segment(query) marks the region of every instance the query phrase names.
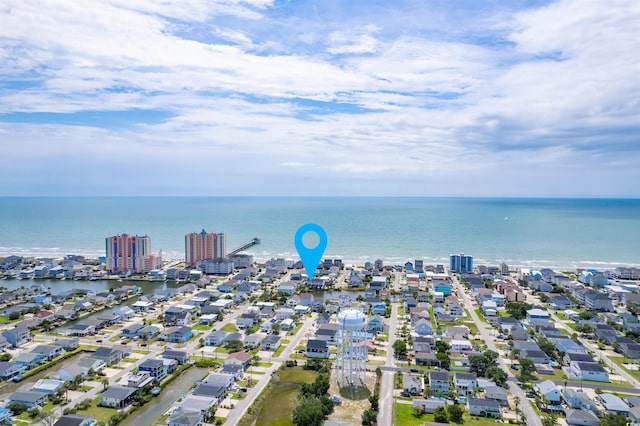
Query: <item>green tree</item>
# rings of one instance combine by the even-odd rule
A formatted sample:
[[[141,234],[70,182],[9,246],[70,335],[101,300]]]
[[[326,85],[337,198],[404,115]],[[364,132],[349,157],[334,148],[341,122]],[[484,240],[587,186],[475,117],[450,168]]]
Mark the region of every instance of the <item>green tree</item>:
[[[590,320],[593,316],[593,314],[589,311],[583,311],[579,313],[578,317],[583,320]]]
[[[311,397],[302,398],[294,409],[293,414],[293,423],[297,426],[321,426],[324,422],[325,413],[325,409],[320,399]]]
[[[450,367],[450,358],[448,354],[446,353],[441,352],[437,352],[436,355],[439,365],[440,368],[447,369],[447,371]]]
[[[279,335],[281,330],[281,326],[280,323],[273,323],[272,326],[272,333],[277,336]]]
[[[377,423],[377,412],[371,409],[370,409],[363,411],[362,420],[362,425],[373,425]]]
[[[22,403],[18,402],[10,402],[6,407],[16,415],[18,415],[25,411],[26,408]]]
[[[628,419],[624,415],[620,414],[611,414],[611,413],[603,416],[600,420],[600,426],[626,426]]]
[[[394,356],[397,358],[405,358],[407,354],[407,345],[405,341],[403,340],[397,340],[393,343],[392,347],[394,351]]]
[[[583,334],[588,334],[593,332],[593,328],[591,325],[587,324],[577,324],[575,328],[576,332]]]
[[[455,423],[462,423],[463,419],[464,411],[465,411],[462,405],[458,404],[454,404],[447,407],[448,417],[449,415],[449,420]]]
[[[499,367],[494,365],[487,369],[486,373],[486,377],[490,378],[495,382],[497,386],[505,387],[507,380],[508,376],[506,372]]]
[[[525,302],[509,302],[505,304],[506,310],[510,316],[518,320],[523,320],[526,316],[526,311],[532,308],[532,305]]]
[[[536,371],[535,364],[529,359],[524,358],[520,360],[520,367],[519,365],[520,372],[518,376],[518,380],[523,383],[527,383],[534,379],[533,373]]]
[[[438,340],[435,345],[436,351],[437,352],[445,353],[450,350],[451,346],[450,345],[448,342],[442,340]]]
[[[543,426],[557,426],[558,422],[557,419],[557,417],[553,415],[544,415],[546,416],[542,416],[541,420]]]
[[[434,413],[434,421],[438,423],[448,423],[448,417],[446,409],[444,406],[439,406],[435,408]]]
[[[230,353],[241,351],[243,347],[242,341],[238,340],[232,340],[226,343],[225,344],[225,348],[227,348],[228,349]]]
[[[539,337],[537,341],[539,348],[547,355],[555,358],[556,354],[556,348],[554,344],[544,337]]]

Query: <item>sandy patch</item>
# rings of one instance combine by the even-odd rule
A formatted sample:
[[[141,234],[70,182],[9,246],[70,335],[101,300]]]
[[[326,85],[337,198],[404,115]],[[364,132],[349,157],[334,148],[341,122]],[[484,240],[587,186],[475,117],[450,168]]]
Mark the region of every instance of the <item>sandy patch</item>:
[[[334,412],[329,416],[329,420],[344,421],[354,424],[361,424],[362,417],[362,413],[366,410],[370,408],[370,402],[366,396],[362,399],[349,399],[341,395],[335,372],[335,368],[331,370],[329,396],[338,395],[341,400],[341,405],[334,405]],[[366,376],[367,388],[369,390],[368,394],[373,394],[375,383],[375,373],[369,371]]]

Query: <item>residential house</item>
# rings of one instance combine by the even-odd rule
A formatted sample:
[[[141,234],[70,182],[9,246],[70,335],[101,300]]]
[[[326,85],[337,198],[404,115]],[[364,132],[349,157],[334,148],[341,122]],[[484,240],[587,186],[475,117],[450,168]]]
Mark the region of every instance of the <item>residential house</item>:
[[[0,379],[4,380],[8,380],[14,377],[22,374],[26,369],[25,365],[16,362],[8,361],[0,361]]]
[[[544,322],[549,322],[550,318],[548,311],[544,309],[537,308],[533,308],[526,312],[526,319],[530,324],[534,324],[534,323],[543,321]]]
[[[450,376],[448,372],[444,371],[429,371],[429,385],[432,391],[436,393],[441,393],[446,394],[449,392],[450,382]]]
[[[252,327],[258,323],[259,323],[259,318],[258,314],[252,313],[245,313],[236,319],[235,324],[238,329],[244,329]]]
[[[175,409],[172,413],[167,421],[168,426],[196,426],[200,425],[203,419],[203,415],[200,411],[196,411],[184,409]]]
[[[408,393],[412,395],[422,395],[424,391],[424,380],[422,376],[415,375],[406,373],[403,373],[403,390]]]
[[[9,405],[16,402],[22,404],[25,408],[29,409],[34,408],[39,408],[45,405],[48,399],[48,395],[45,393],[33,391],[16,391],[9,395],[6,401],[6,404]]]
[[[610,382],[609,376],[603,366],[595,362],[587,362],[571,361],[569,368],[569,374],[572,379],[587,380],[601,382]]]
[[[293,319],[291,318],[287,318],[280,323],[281,329],[281,330],[286,331],[287,331],[291,330],[295,328],[295,323]]]
[[[467,410],[471,415],[475,415],[485,417],[493,417],[497,418],[501,416],[500,404],[497,400],[489,399],[469,398],[467,401]]]
[[[375,315],[371,318],[370,318],[367,324],[367,331],[376,334],[380,332],[384,331],[384,321],[382,317],[378,315]]]
[[[243,376],[245,369],[243,365],[236,364],[230,363],[225,363],[220,371],[221,374],[226,374],[232,376],[234,381],[241,380]]]
[[[467,373],[455,372],[453,375],[453,380],[454,384],[458,390],[459,394],[464,396],[468,395],[472,395],[475,393],[475,389],[477,385],[477,379],[475,373]]]
[[[209,334],[205,337],[205,346],[218,346],[222,345],[226,337],[229,333],[224,331],[218,330],[219,331],[214,331]]]
[[[413,331],[419,336],[428,336],[433,335],[433,330],[430,321],[428,321],[424,319],[419,319],[413,326]]]
[[[160,359],[147,359],[140,364],[138,368],[138,372],[145,372],[147,373],[156,380],[161,380],[167,375],[167,371],[162,360]]]
[[[562,391],[562,397],[568,406],[573,409],[592,410],[596,408],[595,402],[585,393],[581,391],[570,388],[567,388]]]
[[[46,345],[42,344],[38,345],[29,352],[34,353],[38,353],[43,355],[47,361],[51,361],[58,356],[64,355],[65,351],[61,346],[55,345]]]
[[[270,351],[275,351],[280,347],[281,343],[281,338],[278,336],[272,335],[268,335],[263,341],[261,345],[261,349],[263,350]]]
[[[166,350],[162,352],[161,356],[162,358],[171,359],[177,361],[180,365],[184,364],[188,361],[189,357],[188,353],[186,351],[174,350],[166,349]]]
[[[133,402],[134,396],[137,389],[135,388],[123,386],[111,386],[100,395],[101,397],[99,404],[101,406],[120,409],[124,408]]]
[[[314,358],[323,358],[325,359],[329,357],[329,349],[326,340],[310,339],[307,342],[305,354],[307,357]]]
[[[75,382],[77,378],[81,378],[85,376],[88,370],[82,367],[78,364],[70,364],[66,366],[58,369],[57,378],[65,382]]]
[[[471,343],[467,340],[452,339],[451,341],[450,339],[450,345],[451,347],[450,352],[455,353],[459,353],[470,352],[473,348]]]
[[[592,411],[588,410],[575,409],[571,408],[565,408],[565,420],[568,425],[573,426],[599,426],[600,420]]]
[[[52,426],[92,426],[96,424],[95,420],[92,416],[88,416],[73,414],[67,414],[60,417]]]
[[[549,401],[550,403],[555,405],[560,404],[561,400],[561,396],[560,391],[552,380],[546,380],[534,385],[537,393],[543,398]]]
[[[193,337],[193,333],[191,328],[186,326],[177,326],[179,327],[174,327],[167,330],[166,332],[169,342],[176,343],[185,343]]]
[[[438,398],[429,398],[425,399],[417,398],[413,398],[413,410],[419,410],[423,413],[433,413],[437,407],[444,406],[448,403],[453,405],[453,401],[448,401],[444,399]]]
[[[262,334],[255,333],[249,334],[251,335],[246,336],[244,343],[244,348],[247,350],[251,350],[259,347],[264,337]]]
[[[489,386],[485,388],[485,398],[487,399],[496,400],[499,404],[504,406],[508,406],[508,394],[507,390],[501,387],[497,386]]]
[[[33,368],[41,364],[46,361],[45,356],[41,354],[37,353],[21,352],[15,357],[15,362],[23,366],[27,369]]]
[[[289,318],[294,315],[295,312],[294,309],[285,307],[281,307],[275,310],[277,311],[275,312],[277,321],[281,321],[285,319]]]
[[[128,326],[122,329],[120,333],[121,337],[128,338],[134,338],[139,336],[139,332],[145,327],[142,323],[135,323],[133,324]]]
[[[17,348],[25,344],[31,340],[30,330],[27,327],[18,326],[17,327],[3,331],[2,334],[6,339],[12,346],[12,347]]]
[[[603,393],[598,395],[607,413],[620,414],[625,415],[623,416],[628,417],[630,413],[630,407],[620,398],[616,395],[607,393]]]
[[[59,380],[47,379],[41,379],[32,385],[31,389],[32,391],[44,393],[49,395],[53,395],[57,393],[64,385],[64,381]]]
[[[118,363],[122,359],[124,355],[122,351],[107,347],[100,347],[93,353],[92,357],[101,360],[108,366]]]
[[[230,354],[225,358],[224,363],[226,366],[227,364],[234,365],[238,365],[242,367],[246,370],[250,366],[252,357],[251,355],[245,352],[236,352]]]

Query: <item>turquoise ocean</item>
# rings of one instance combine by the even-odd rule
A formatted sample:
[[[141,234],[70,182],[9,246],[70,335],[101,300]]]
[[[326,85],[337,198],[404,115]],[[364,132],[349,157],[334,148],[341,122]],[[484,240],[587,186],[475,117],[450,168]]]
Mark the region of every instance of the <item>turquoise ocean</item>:
[[[150,235],[154,252],[162,250],[164,258],[179,259],[184,255],[184,234],[203,230],[226,233],[228,251],[258,236],[262,242],[248,251],[259,261],[275,257],[296,257],[293,237],[298,226],[311,222],[321,225],[328,234],[328,245],[324,257],[339,258],[355,264],[382,258],[391,264],[423,258],[426,264],[447,263],[450,253],[464,253],[474,256],[474,264],[496,265],[504,261],[511,266],[572,268],[579,267],[605,268],[640,265],[640,199],[542,199],[343,197],[337,198],[253,197],[0,197],[0,257],[12,254],[61,257],[69,253],[97,257],[105,254],[105,237],[122,233]]]

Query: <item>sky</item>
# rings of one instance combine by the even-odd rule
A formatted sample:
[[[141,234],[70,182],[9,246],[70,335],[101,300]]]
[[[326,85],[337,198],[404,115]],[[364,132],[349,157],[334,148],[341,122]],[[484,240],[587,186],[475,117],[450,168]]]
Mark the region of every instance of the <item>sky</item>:
[[[0,6],[0,196],[41,195],[287,195],[569,197],[640,197],[640,3],[636,0],[485,1],[355,0],[80,0],[3,0]]]

